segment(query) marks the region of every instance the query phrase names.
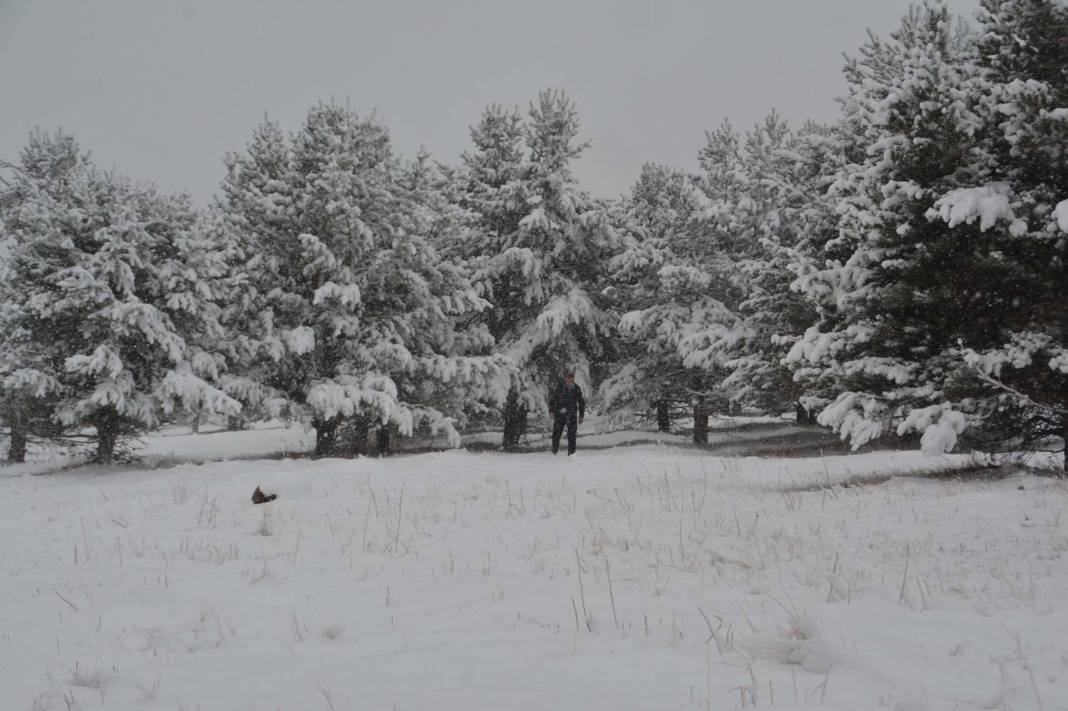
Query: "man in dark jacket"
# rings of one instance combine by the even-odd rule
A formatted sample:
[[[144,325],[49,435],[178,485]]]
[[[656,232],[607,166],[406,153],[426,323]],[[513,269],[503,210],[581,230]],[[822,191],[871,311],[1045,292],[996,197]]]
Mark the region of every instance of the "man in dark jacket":
[[[563,429],[566,425],[568,437],[568,455],[574,454],[576,447],[577,424],[583,421],[584,417],[585,403],[581,389],[575,382],[573,368],[566,371],[564,380],[553,389],[549,399],[550,414],[553,418],[552,447],[553,455],[557,454]]]

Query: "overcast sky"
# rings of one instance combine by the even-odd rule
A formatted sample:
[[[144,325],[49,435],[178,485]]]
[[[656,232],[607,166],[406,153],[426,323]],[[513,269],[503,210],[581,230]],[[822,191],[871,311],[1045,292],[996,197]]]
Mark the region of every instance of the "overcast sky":
[[[100,164],[173,190],[189,190],[201,204],[210,199],[221,179],[223,152],[242,147],[265,113],[295,131],[308,107],[324,98],[345,101],[362,113],[376,108],[384,117],[399,151],[410,156],[423,144],[439,159],[451,162],[468,146],[468,126],[477,121],[482,107],[493,101],[525,108],[541,88],[563,88],[574,98],[593,146],[575,168],[587,189],[605,197],[626,192],[646,160],[692,169],[705,132],[726,118],[745,129],[773,106],[792,119],[833,119],[842,90],[842,53],[856,50],[869,27],[881,34],[892,30],[907,6],[906,0],[402,0],[376,2],[349,0],[0,0],[0,158],[14,159],[33,126],[72,130]],[[952,10],[972,14],[979,0],[949,0]]]

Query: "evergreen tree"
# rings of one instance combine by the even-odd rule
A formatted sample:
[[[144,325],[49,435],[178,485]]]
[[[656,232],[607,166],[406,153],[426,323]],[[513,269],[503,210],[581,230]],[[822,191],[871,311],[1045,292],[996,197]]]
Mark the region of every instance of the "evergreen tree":
[[[420,175],[422,160],[406,168],[393,154],[387,131],[374,117],[365,118],[332,103],[312,108],[301,131],[287,143],[276,126],[268,123],[258,129],[245,154],[230,156],[219,209],[235,243],[245,246],[236,257],[245,288],[239,307],[230,316],[231,322],[245,324],[242,334],[249,382],[234,384],[276,413],[285,408],[308,415],[316,432],[316,454],[363,453],[371,428],[390,429],[409,436],[419,425],[445,434],[457,445],[456,419],[464,414],[458,383],[474,398],[491,389],[501,366],[492,358],[463,356],[469,334],[455,330],[456,320],[486,307],[454,263],[440,259],[430,240],[440,225],[430,196],[434,193]]]
[[[659,321],[665,310],[654,308],[669,303],[672,297],[663,290],[661,269],[681,262],[687,250],[692,225],[699,208],[700,198],[695,178],[681,171],[654,164],[645,164],[624,208],[626,245],[612,260],[609,268],[617,307],[624,315],[621,325],[620,367],[601,385],[600,396],[607,410],[616,412],[616,417],[628,417],[636,413],[646,417],[655,417],[659,431],[670,432],[672,419],[681,412],[689,414],[691,399],[686,371],[677,348],[676,334],[666,331],[665,326],[676,321]],[[675,311],[685,307],[673,303]]]
[[[262,307],[271,290],[278,296],[293,288],[292,275],[283,275],[283,265],[296,256],[289,235],[294,207],[291,157],[289,143],[280,126],[266,118],[255,130],[244,153],[227,153],[224,160],[227,172],[221,186],[221,194],[209,211],[206,223],[215,236],[231,275],[234,289],[226,303],[222,319],[229,336],[227,357],[238,366],[222,381],[225,391],[244,405],[242,415],[257,418],[294,415],[289,403],[300,399],[306,384],[291,354],[286,352],[286,343],[297,335],[275,330],[276,311],[284,311],[282,304],[269,310]],[[264,244],[275,245],[271,251],[263,251]],[[241,422],[231,422],[232,428],[240,428]]]
[[[34,134],[5,187],[3,227],[15,242],[8,267],[9,284],[4,315],[6,385],[14,384],[37,400],[55,395],[49,407],[52,419],[68,428],[94,427],[97,461],[111,461],[120,437],[153,428],[180,409],[198,404],[213,411],[234,412],[241,407],[213,385],[220,364],[215,354],[202,348],[220,335],[213,284],[224,272],[195,228],[195,216],[187,196],[168,197],[116,175],[97,171],[69,136]]]
[[[704,397],[706,411],[735,412],[745,401],[754,399],[750,381],[743,379],[745,364],[754,372],[759,353],[756,348],[760,332],[756,317],[761,315],[761,281],[767,278],[763,240],[777,224],[775,153],[781,149],[790,134],[785,121],[773,111],[763,123],[746,134],[743,140],[726,121],[709,139],[699,157],[703,172],[700,183],[704,198],[696,229],[705,243],[705,262],[713,271],[721,307],[702,329],[698,324],[692,336],[681,343],[686,364],[704,373],[706,393]]]
[[[1058,438],[1068,443],[1068,302],[1065,298],[1068,270],[1068,47],[1068,6],[1049,0],[985,0],[977,38],[978,74],[968,84],[970,99],[978,104],[983,124],[975,151],[988,172],[967,186],[949,192],[936,203],[929,217],[963,233],[986,234],[992,243],[991,259],[997,259],[998,280],[982,284],[1002,306],[997,311],[996,332],[986,339],[962,338],[966,360],[987,388],[968,392],[969,402],[955,402],[977,428],[983,445],[992,448],[1047,448]]]
[[[1065,105],[1065,8],[1053,2],[1004,2],[986,2],[981,34],[956,29],[941,2],[914,7],[888,43],[873,37],[847,69],[850,90],[842,125],[858,149],[840,172],[832,192],[839,198],[840,236],[824,245],[827,259],[822,269],[807,274],[799,283],[820,310],[821,318],[791,350],[791,360],[806,368],[818,368],[837,382],[841,394],[819,417],[858,446],[895,427],[899,434],[920,431],[926,452],[949,451],[969,424],[982,434],[997,424],[1014,446],[1039,441],[1064,426],[1065,360],[1065,238],[1056,216],[1066,193],[1065,126],[1057,111]]]
[[[740,232],[747,236],[736,255],[742,296],[736,308],[739,319],[738,338],[728,343],[725,386],[732,403],[778,414],[795,405],[799,421],[811,420],[814,404],[819,401],[818,388],[803,378],[797,379],[783,361],[791,345],[817,317],[809,301],[792,288],[795,275],[790,268],[794,261],[804,259],[837,233],[836,215],[826,193],[843,146],[832,131],[810,122],[794,134],[777,113],[772,113],[746,136],[744,197],[738,204]]]
[[[599,286],[607,260],[618,241],[608,206],[592,199],[579,188],[569,163],[580,155],[587,144],[577,142],[579,119],[571,101],[558,92],[543,92],[531,107],[527,124],[514,113],[490,106],[471,135],[476,149],[464,155],[468,186],[465,202],[474,215],[474,225],[461,249],[474,266],[474,279],[483,296],[494,306],[486,320],[499,352],[514,366],[503,412],[505,449],[515,449],[526,428],[528,412],[545,410],[547,388],[568,365],[578,369],[579,380],[589,382],[604,361],[605,343],[616,318],[607,310]]]
[[[58,397],[62,391],[62,384],[49,374],[48,362],[41,362],[47,354],[40,346],[32,341],[24,328],[19,325],[16,310],[5,289],[0,289],[0,350],[0,423],[8,429],[9,440],[6,456],[10,462],[25,462],[29,436],[52,436],[58,433],[51,419]],[[0,282],[7,287],[14,287],[18,282],[4,264],[0,265]]]
[[[34,200],[45,202],[61,199],[71,179],[85,167],[88,156],[79,152],[73,137],[61,134],[49,135],[35,130],[21,154],[19,165],[0,164],[7,176],[0,176],[0,283],[0,422],[9,429],[7,459],[18,463],[26,460],[28,436],[52,431],[51,420],[62,385],[51,374],[46,352],[31,338],[31,334],[20,322],[21,311],[16,306],[19,288],[17,274],[11,267],[12,253],[17,246],[17,235],[21,230],[32,229],[31,214],[26,209]]]
[[[792,361],[822,368],[835,381],[841,395],[820,414],[820,422],[835,427],[857,447],[881,435],[892,420],[904,418],[910,410],[944,397],[941,380],[955,362],[952,347],[966,327],[964,310],[975,306],[946,298],[976,247],[969,239],[946,239],[945,229],[924,216],[936,198],[971,168],[968,154],[969,134],[976,124],[970,108],[952,94],[963,82],[967,59],[955,44],[948,11],[937,3],[912,8],[888,43],[874,36],[861,50],[862,58],[847,65],[849,89],[843,122],[851,140],[863,148],[853,162],[843,167],[832,189],[839,204],[839,237],[824,246],[844,258],[828,258],[821,272],[806,279],[805,287],[822,312],[822,318],[791,351]],[[951,417],[949,433],[959,426]]]
[[[619,329],[624,338],[640,345],[641,357],[622,368],[607,386],[607,393],[627,392],[629,383],[636,383],[690,407],[694,421],[693,438],[696,443],[707,443],[708,421],[714,411],[728,409],[722,383],[726,375],[726,352],[736,338],[738,319],[732,307],[739,301],[740,294],[733,253],[741,242],[732,221],[741,194],[741,161],[737,133],[726,123],[708,136],[708,142],[699,155],[705,173],[695,181],[680,174],[647,173],[632,201],[632,216],[647,237],[615,260],[614,267],[620,274],[646,284],[637,292],[651,295],[646,304],[621,316]],[[671,205],[669,211],[648,210],[649,203]],[[642,392],[630,384],[631,392]]]

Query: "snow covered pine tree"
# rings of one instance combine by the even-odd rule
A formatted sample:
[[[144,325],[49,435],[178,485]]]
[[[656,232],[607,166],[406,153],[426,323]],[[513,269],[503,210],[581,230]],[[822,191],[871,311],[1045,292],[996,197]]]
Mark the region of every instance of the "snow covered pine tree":
[[[721,385],[735,410],[743,406],[778,414],[794,408],[801,423],[814,417],[812,406],[819,389],[811,382],[795,380],[790,369],[782,361],[790,346],[817,317],[809,301],[792,289],[793,274],[788,268],[795,254],[806,254],[838,232],[833,206],[825,197],[841,147],[829,130],[810,122],[794,133],[780,116],[773,112],[746,134],[742,163],[742,197],[735,206],[730,223],[738,238],[730,255],[737,266],[736,288],[743,296],[733,309],[738,317],[736,338],[722,341],[726,377]]]
[[[1064,296],[1066,251],[1068,247],[1068,55],[1068,9],[1061,3],[1039,0],[987,0],[978,33],[954,25],[943,3],[931,2],[912,9],[888,42],[873,37],[847,69],[850,90],[842,123],[857,149],[856,159],[842,169],[833,191],[841,200],[840,236],[825,247],[847,257],[827,260],[822,270],[807,273],[798,281],[823,315],[795,346],[789,357],[799,367],[822,370],[837,381],[842,394],[820,414],[820,422],[834,427],[857,448],[895,426],[899,435],[920,431],[922,449],[934,453],[952,450],[968,425],[975,429],[978,444],[988,449],[1049,446],[1051,436],[1064,431],[1068,407],[1068,308]]]
[[[456,319],[489,306],[472,289],[458,265],[440,258],[428,239],[438,226],[423,200],[427,189],[393,154],[387,131],[375,117],[363,118],[344,106],[324,104],[311,108],[301,131],[288,142],[275,124],[267,122],[257,130],[245,153],[229,155],[219,210],[234,243],[240,245],[236,268],[248,286],[227,320],[240,326],[247,378],[231,385],[273,415],[285,408],[309,415],[316,432],[316,455],[365,453],[370,429],[390,427],[407,436],[420,425],[445,434],[455,447],[460,443],[455,421],[463,415],[464,398],[488,397],[502,371],[500,358],[459,355],[468,345],[467,336],[454,330]]]
[[[505,449],[516,449],[525,430],[528,411],[543,412],[548,389],[569,365],[577,368],[578,381],[588,383],[595,375],[616,318],[607,310],[598,288],[609,257],[619,240],[607,204],[593,200],[580,189],[569,165],[588,145],[576,142],[580,123],[572,102],[560,92],[543,92],[531,106],[526,126],[516,113],[493,106],[485,111],[479,125],[471,129],[475,150],[464,155],[467,183],[465,206],[474,213],[474,226],[459,249],[473,265],[475,285],[494,308],[485,314],[498,352],[506,357],[514,367],[503,412]]]
[[[79,169],[84,156],[79,153],[72,137],[63,135],[51,136],[35,132],[22,152],[19,166],[3,165],[8,177],[0,176],[0,327],[0,424],[7,427],[9,437],[7,459],[13,462],[25,461],[29,435],[52,431],[51,419],[61,388],[60,382],[49,374],[49,364],[41,360],[47,354],[20,322],[21,313],[15,301],[19,287],[17,275],[10,267],[11,252],[16,246],[16,232],[25,227],[28,215],[22,212],[34,193],[50,196],[60,194],[68,178]]]
[[[641,307],[624,314],[618,323],[622,337],[638,345],[638,357],[623,367],[603,388],[612,401],[618,392],[639,392],[633,383],[652,383],[654,390],[691,405],[694,442],[707,443],[709,415],[728,409],[729,392],[724,383],[730,373],[728,363],[741,332],[737,308],[744,296],[745,286],[737,264],[749,238],[734,221],[744,197],[744,177],[738,137],[728,123],[707,136],[708,142],[699,155],[704,173],[696,179],[649,169],[632,199],[629,213],[639,236],[612,264],[622,279],[641,285],[636,294],[649,293]],[[649,203],[666,205],[659,214],[649,209]]]
[[[169,197],[112,173],[98,171],[70,136],[35,133],[4,187],[3,228],[14,242],[7,273],[9,281],[4,312],[6,389],[14,383],[38,402],[45,400],[53,421],[71,429],[95,428],[96,461],[112,461],[119,438],[152,428],[179,409],[198,405],[222,413],[237,412],[241,406],[213,385],[220,360],[199,346],[219,338],[218,307],[213,301],[212,282],[224,272],[195,228],[195,216],[187,196]]]
[[[622,343],[618,348],[619,368],[601,384],[599,395],[606,410],[625,420],[635,414],[654,414],[659,431],[670,431],[672,415],[691,410],[691,384],[677,349],[673,329],[681,304],[671,304],[674,295],[664,290],[661,275],[663,269],[680,261],[689,252],[688,241],[701,198],[695,178],[683,172],[654,164],[645,164],[623,208],[625,248],[610,261],[609,269],[615,306],[624,314],[619,328]],[[667,309],[672,310],[672,318],[665,319]]]

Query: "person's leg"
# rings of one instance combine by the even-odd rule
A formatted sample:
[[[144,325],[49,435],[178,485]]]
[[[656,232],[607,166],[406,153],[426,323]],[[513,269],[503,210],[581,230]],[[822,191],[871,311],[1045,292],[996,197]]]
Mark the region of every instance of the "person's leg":
[[[569,455],[573,454],[576,450],[577,426],[577,417],[573,415],[568,418],[567,425],[568,447],[568,453]]]
[[[564,428],[564,422],[563,418],[556,416],[554,419],[552,434],[552,453],[555,454],[558,452],[561,436]]]

